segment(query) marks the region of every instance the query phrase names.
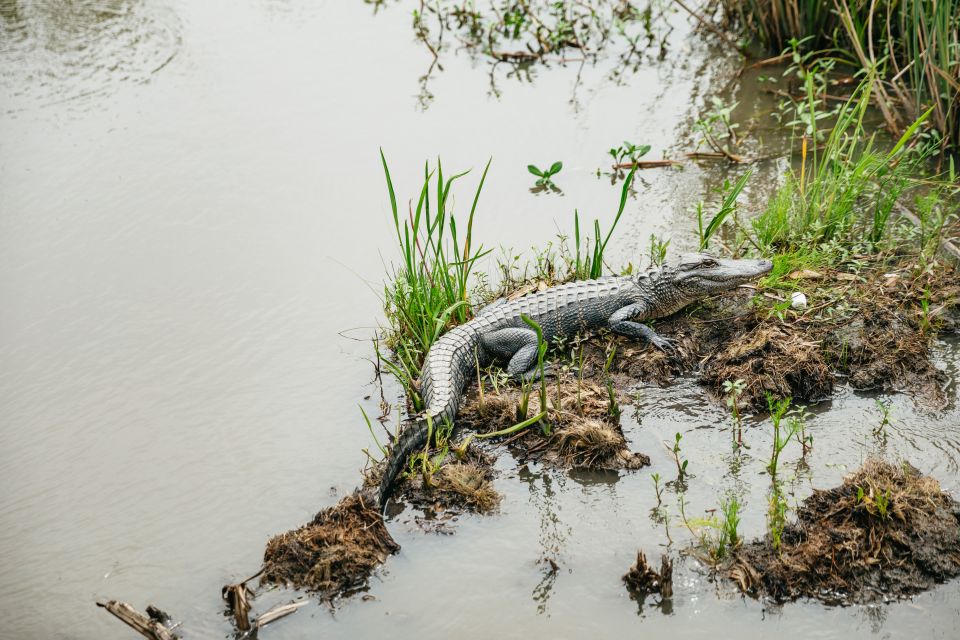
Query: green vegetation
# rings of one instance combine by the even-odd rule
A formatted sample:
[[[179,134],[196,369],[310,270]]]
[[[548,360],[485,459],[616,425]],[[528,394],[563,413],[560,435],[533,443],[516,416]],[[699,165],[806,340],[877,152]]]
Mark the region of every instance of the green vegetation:
[[[538,177],[535,184],[539,187],[549,187],[556,188],[556,185],[552,182],[552,177],[561,171],[563,166],[562,162],[556,161],[547,169],[540,169],[536,166],[532,164],[528,165],[527,169],[533,175]]]
[[[735,214],[737,207],[737,200],[753,172],[748,170],[733,184],[725,180],[721,192],[723,197],[718,212],[704,225],[704,219],[703,202],[698,203],[696,210],[699,241],[699,247],[701,251],[708,249],[710,240],[731,214]]]
[[[931,123],[940,137],[940,150],[957,154],[960,138],[960,0],[888,0],[881,2],[798,0],[721,0],[727,19],[736,23],[775,54],[791,46],[814,54],[815,59],[831,59],[848,68],[875,74],[881,81],[869,85],[869,93],[880,110],[888,129],[897,135],[905,133],[909,123],[919,120],[924,113],[931,112]]]
[[[739,400],[745,388],[746,384],[742,379],[724,381],[723,388],[725,401],[733,416],[735,429],[735,438],[738,446],[743,446],[742,435],[742,418],[739,405]]]
[[[682,483],[686,478],[689,471],[687,471],[689,460],[682,458],[681,453],[682,453],[680,445],[683,437],[681,433],[677,432],[675,435],[675,441],[672,448],[670,450],[674,458],[678,472],[678,482]]]
[[[486,165],[476,190],[464,233],[461,237],[455,216],[449,209],[451,187],[455,180],[465,176],[466,172],[444,179],[441,162],[432,170],[427,163],[424,168],[424,180],[415,209],[405,216],[399,214],[395,192],[386,159],[381,150],[381,155],[401,259],[384,291],[385,310],[390,329],[386,336],[386,343],[393,353],[394,358],[385,360],[389,369],[402,383],[416,410],[424,408],[413,383],[418,376],[424,358],[431,345],[450,327],[471,318],[471,303],[468,293],[471,272],[477,261],[489,252],[480,247],[474,248],[471,243],[474,218],[480,195],[490,164]]]
[[[636,170],[634,167],[628,174],[622,186],[620,199],[617,213],[611,226],[605,236],[601,231],[599,220],[594,220],[594,231],[592,251],[586,236],[582,241],[578,210],[574,215],[574,248],[575,252],[572,260],[568,261],[568,268],[571,272],[572,279],[595,279],[600,277],[603,273],[604,264],[603,259],[607,245],[624,211]]]
[[[621,145],[609,149],[608,153],[611,157],[615,165],[628,164],[635,164],[650,151],[652,145],[637,145],[628,141],[624,141]]]

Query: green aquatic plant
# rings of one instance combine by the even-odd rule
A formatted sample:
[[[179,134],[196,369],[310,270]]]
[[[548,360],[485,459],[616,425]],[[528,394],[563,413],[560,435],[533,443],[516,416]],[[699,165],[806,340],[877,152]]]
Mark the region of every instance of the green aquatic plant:
[[[654,234],[650,234],[650,239],[649,258],[651,266],[662,266],[666,258],[668,248],[671,243],[669,239],[665,241],[660,237]]]
[[[615,165],[635,164],[650,151],[652,145],[637,145],[628,141],[624,141],[621,145],[609,149],[608,153],[611,157]]]
[[[714,214],[704,226],[704,207],[703,202],[698,203],[696,208],[697,220],[697,227],[699,239],[699,247],[701,251],[708,249],[711,239],[731,214],[735,214],[737,207],[737,200],[752,174],[752,170],[748,170],[733,183],[725,180],[721,191],[722,197],[721,204],[716,214]]]
[[[786,429],[782,428],[783,419],[790,407],[791,398],[786,398],[775,400],[771,394],[767,392],[766,396],[771,420],[773,427],[773,444],[770,461],[767,466],[768,473],[775,479],[777,474],[780,455],[790,441],[796,437],[800,429],[800,421],[794,416],[787,420]]]
[[[822,150],[808,149],[805,138],[802,145],[800,171],[788,173],[784,182],[761,215],[753,218],[741,241],[757,249],[763,255],[789,254],[815,256],[821,260],[833,261],[852,252],[878,252],[896,237],[897,228],[889,223],[898,200],[919,174],[920,166],[929,153],[929,147],[910,146],[928,114],[922,114],[888,150],[880,151],[875,134],[867,135],[864,122],[875,78],[869,77],[855,89],[852,98],[841,105]]]
[[[939,135],[936,144],[941,151],[956,154],[960,143],[960,84],[957,80],[958,44],[960,40],[960,0],[902,0],[883,2],[855,2],[851,0],[721,0],[726,19],[740,25],[745,32],[760,41],[773,55],[783,52],[782,56],[807,69],[816,61],[835,61],[862,74],[875,74],[879,81],[871,85],[868,97],[876,104],[888,129],[898,135],[904,133],[908,125],[930,109],[933,128]],[[817,96],[825,98],[826,91],[818,91]]]
[[[891,408],[890,404],[879,399],[875,399],[875,403],[880,415],[880,422],[876,428],[872,431],[874,436],[886,435],[886,427],[892,424],[890,417]]]
[[[682,434],[678,432],[675,435],[675,440],[671,452],[673,454],[678,471],[678,481],[682,482],[686,477],[688,473],[687,469],[689,461],[681,457],[681,448]]]
[[[740,539],[738,527],[741,520],[740,512],[742,507],[736,495],[731,495],[721,501],[720,508],[721,520],[714,516],[702,522],[705,527],[700,537],[701,543],[707,550],[713,563],[718,563],[726,557],[731,549],[735,549],[740,543]],[[708,528],[714,530],[715,534],[711,536],[707,533]]]
[[[524,314],[521,314],[521,320],[535,331],[538,345],[536,370],[540,388],[540,410],[545,416],[542,422],[543,435],[550,435],[551,431],[551,426],[550,421],[547,415],[548,404],[546,374],[545,369],[545,358],[548,347],[543,335],[542,329],[538,323],[531,318]]]
[[[536,166],[532,164],[528,165],[527,168],[529,172],[538,178],[535,184],[541,187],[556,187],[552,180],[552,177],[561,171],[563,167],[562,162],[558,161],[552,164],[548,169],[540,169]]]
[[[768,531],[774,550],[779,552],[782,542],[782,537],[786,524],[786,515],[788,511],[788,506],[786,500],[778,483],[774,482],[774,486],[769,498],[768,519]]]
[[[599,220],[594,220],[594,234],[591,248],[588,237],[581,236],[579,214],[575,209],[574,222],[574,251],[568,266],[573,279],[595,279],[603,276],[604,256],[607,245],[623,214],[636,170],[632,168],[626,177],[622,186],[620,199],[617,213],[609,229],[605,235],[601,232]]]
[[[722,387],[726,404],[733,415],[737,444],[742,446],[742,418],[739,405],[739,400],[746,387],[746,383],[743,379],[729,380],[724,381]]]
[[[651,473],[651,479],[654,485],[655,494],[657,499],[657,506],[658,508],[662,506],[662,499],[663,489],[660,484],[661,477],[659,473]]]

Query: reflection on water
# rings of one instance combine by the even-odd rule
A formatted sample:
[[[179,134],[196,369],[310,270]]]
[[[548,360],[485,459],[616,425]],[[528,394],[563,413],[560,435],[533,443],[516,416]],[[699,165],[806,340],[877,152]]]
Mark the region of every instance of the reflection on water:
[[[20,0],[0,0],[0,90],[5,111],[15,111],[95,96],[102,98],[115,91],[118,84],[146,82],[174,59],[180,47],[180,26],[174,13],[144,0],[74,0],[62,2],[24,2]]]
[[[564,547],[573,529],[560,518],[560,508],[553,485],[559,478],[549,473],[533,473],[526,465],[520,469],[518,476],[521,482],[527,485],[529,493],[529,503],[539,519],[539,531],[538,540],[541,558],[536,563],[542,566],[543,578],[534,588],[531,595],[537,606],[537,614],[547,613],[547,608],[557,576],[563,563]]]

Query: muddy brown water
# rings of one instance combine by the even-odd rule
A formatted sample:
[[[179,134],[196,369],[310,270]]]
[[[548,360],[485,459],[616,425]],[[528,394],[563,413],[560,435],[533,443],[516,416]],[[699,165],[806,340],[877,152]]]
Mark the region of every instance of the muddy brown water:
[[[561,65],[532,69],[529,78],[500,65],[494,72],[501,97],[490,96],[490,65],[463,53],[447,55],[427,84],[433,97],[424,110],[419,81],[431,59],[409,30],[413,2],[390,3],[378,13],[361,1],[113,1],[60,3],[1,1],[0,10],[0,318],[0,636],[14,638],[127,638],[129,631],[93,605],[97,599],[120,598],[142,608],[152,602],[182,620],[188,637],[228,637],[219,588],[256,570],[267,538],[304,522],[355,486],[369,438],[356,405],[377,411],[368,338],[381,313],[376,292],[393,248],[377,148],[387,151],[402,198],[413,196],[423,160],[441,155],[448,169],[478,168],[494,156],[474,237],[522,250],[572,226],[572,210],[610,222],[618,191],[594,172],[607,164],[605,150],[625,139],[653,145],[652,158],[689,149],[691,123],[736,70],[736,61],[706,43],[678,13],[665,60],[649,59],[620,83],[610,83],[611,63]],[[637,634],[695,637],[959,637],[960,583],[955,581],[908,601],[884,606],[833,608],[803,601],[776,609],[739,597],[730,585],[714,583],[692,558],[678,559],[672,608],[637,607],[619,581],[640,547],[657,564],[667,536],[653,518],[652,471],[673,480],[673,463],[661,442],[680,432],[691,470],[686,513],[701,516],[730,491],[746,502],[742,533],[751,538],[764,531],[768,422],[750,422],[744,435],[752,448],[738,456],[731,451],[728,415],[690,379],[663,389],[642,387],[623,421],[631,446],[652,456],[653,468],[622,474],[567,474],[516,465],[506,454],[498,462],[502,508],[492,517],[464,516],[452,524],[453,536],[424,532],[412,510],[388,525],[403,548],[372,581],[369,600],[347,599],[334,610],[315,603],[265,630],[263,637],[558,637]],[[832,486],[870,454],[905,457],[956,494],[960,475],[960,344],[945,339],[936,356],[951,378],[948,409],[932,413],[902,395],[885,396],[894,422],[878,437],[876,397],[841,389],[833,400],[813,408],[814,449],[804,464],[785,453],[793,504],[816,487]],[[641,173],[611,260],[638,262],[652,232],[673,236],[674,247],[690,246],[692,205],[733,172],[721,167],[688,165],[684,170]],[[729,89],[741,103],[737,118],[772,137],[771,99],[748,82]],[[560,194],[531,194],[526,164],[564,160]],[[785,161],[762,162],[746,203],[758,207]],[[298,595],[281,589],[258,597],[258,611]],[[674,554],[690,538],[673,524]],[[679,516],[674,488],[664,495],[673,517]]]

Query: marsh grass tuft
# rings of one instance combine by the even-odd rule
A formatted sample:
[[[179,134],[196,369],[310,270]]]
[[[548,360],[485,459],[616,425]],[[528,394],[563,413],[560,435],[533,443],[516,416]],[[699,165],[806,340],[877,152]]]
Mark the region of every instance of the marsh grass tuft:
[[[774,54],[786,50],[796,58],[809,54],[817,59],[838,61],[846,67],[877,75],[882,81],[871,85],[868,97],[873,96],[889,130],[898,134],[906,130],[904,124],[916,120],[926,111],[930,112],[934,127],[941,137],[940,148],[955,154],[960,144],[960,87],[957,65],[957,47],[960,42],[960,0],[899,0],[895,2],[854,2],[850,0],[722,0],[726,17],[754,36]],[[797,43],[801,43],[805,55],[800,53]]]
[[[431,345],[451,326],[464,322],[473,316],[469,290],[471,273],[479,260],[490,252],[472,244],[473,225],[480,196],[490,164],[489,160],[480,178],[464,227],[460,226],[452,210],[451,189],[455,181],[465,176],[465,172],[445,178],[440,161],[434,169],[425,164],[423,181],[415,208],[410,204],[407,215],[401,215],[386,158],[381,150],[381,156],[401,261],[395,268],[384,292],[385,311],[389,325],[385,340],[395,357],[385,360],[390,371],[401,381],[415,409],[423,409],[415,384],[424,358]]]

